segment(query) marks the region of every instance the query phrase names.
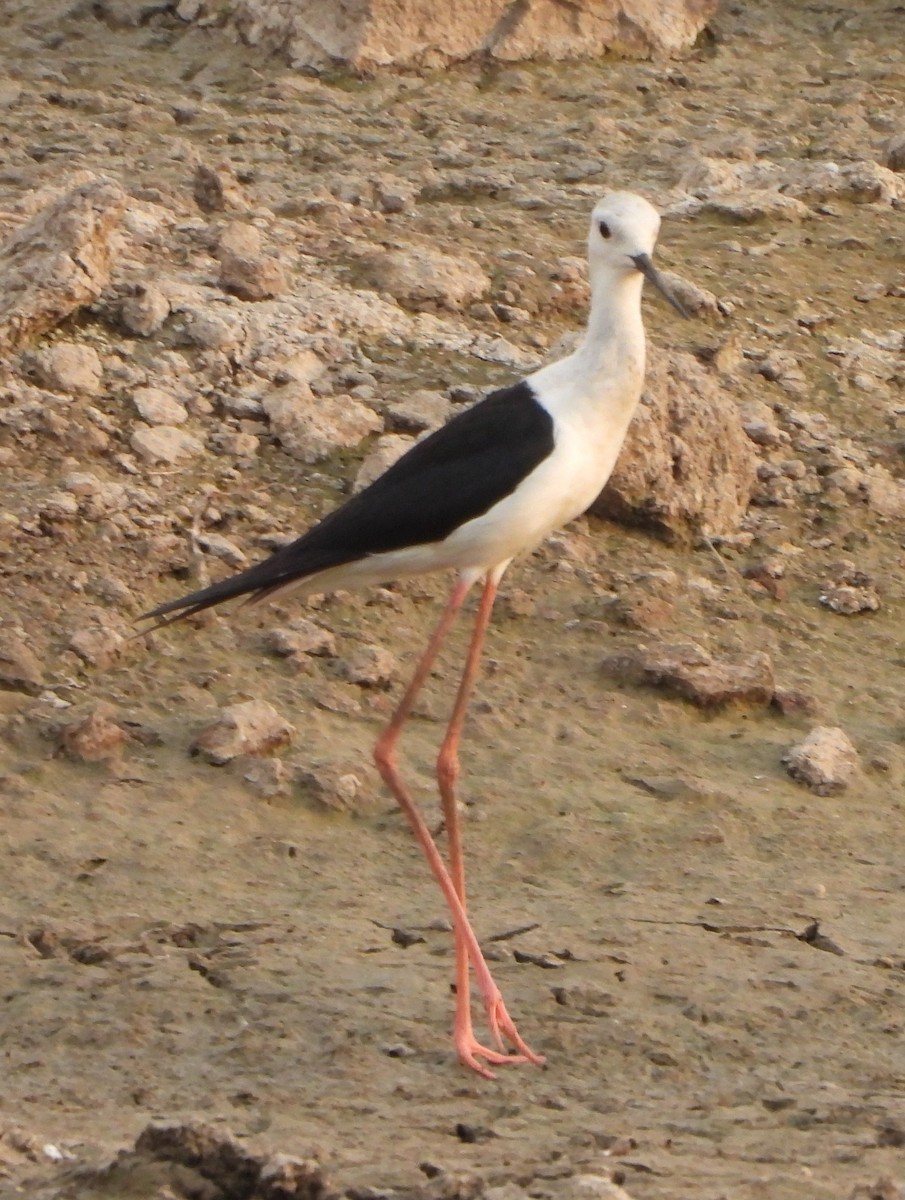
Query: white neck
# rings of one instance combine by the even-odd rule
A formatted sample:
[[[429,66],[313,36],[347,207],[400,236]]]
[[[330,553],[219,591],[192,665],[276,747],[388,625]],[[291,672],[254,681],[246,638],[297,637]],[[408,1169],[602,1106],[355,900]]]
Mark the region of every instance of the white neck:
[[[641,296],[643,278],[640,272],[598,275],[592,282],[591,304],[584,338],[573,356],[573,365],[588,377],[593,378],[604,373],[609,376],[633,373],[643,376],[645,361],[645,337],[641,314]]]

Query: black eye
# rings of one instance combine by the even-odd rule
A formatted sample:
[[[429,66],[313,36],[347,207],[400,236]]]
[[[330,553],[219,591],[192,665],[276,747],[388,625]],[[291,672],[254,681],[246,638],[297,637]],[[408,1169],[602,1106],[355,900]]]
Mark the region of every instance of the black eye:
[[[604,239],[610,239],[612,232],[608,224],[603,221],[599,221],[599,231]]]

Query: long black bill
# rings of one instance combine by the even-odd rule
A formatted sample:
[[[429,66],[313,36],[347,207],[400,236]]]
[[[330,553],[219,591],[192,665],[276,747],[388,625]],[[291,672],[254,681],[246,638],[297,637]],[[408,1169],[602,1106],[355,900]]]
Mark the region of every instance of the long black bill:
[[[667,288],[661,276],[654,266],[649,256],[645,253],[640,253],[631,257],[637,268],[658,290],[679,314],[685,318],[689,318],[691,314],[677,298]]]

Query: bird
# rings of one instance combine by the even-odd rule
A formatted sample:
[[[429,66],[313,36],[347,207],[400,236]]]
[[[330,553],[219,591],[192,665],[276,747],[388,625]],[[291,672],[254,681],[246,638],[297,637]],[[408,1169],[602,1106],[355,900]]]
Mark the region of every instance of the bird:
[[[348,499],[295,540],[241,572],[152,609],[139,619],[155,621],[154,630],[241,596],[254,603],[293,592],[301,595],[367,587],[422,573],[451,570],[456,575],[448,601],[394,713],[376,741],[373,754],[377,770],[408,821],[450,909],[455,945],[455,1004],[452,1040],[460,1063],[482,1076],[494,1079],[493,1067],[513,1063],[545,1063],[520,1035],[487,964],[468,915],[464,858],[457,800],[460,740],[499,583],[514,558],[537,547],[549,533],[583,513],[599,494],[611,474],[642,391],[645,366],[645,335],[641,312],[642,287],[646,278],[683,317],[689,315],[652,264],[661,218],[652,204],[636,193],[616,191],[602,197],[593,207],[588,234],[590,305],[584,336],[573,352],[484,397],[415,444],[370,485]],[[404,723],[467,596],[478,583],[481,589],[465,663],[435,768],[448,850],[445,860],[399,768],[397,750]],[[475,1034],[470,983],[473,969],[493,1047],[483,1044]]]

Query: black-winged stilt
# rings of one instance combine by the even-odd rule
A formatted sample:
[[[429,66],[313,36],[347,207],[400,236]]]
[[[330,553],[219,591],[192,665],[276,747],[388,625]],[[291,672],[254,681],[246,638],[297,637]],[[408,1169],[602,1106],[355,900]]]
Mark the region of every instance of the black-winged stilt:
[[[216,584],[158,606],[144,616],[164,625],[244,594],[255,602],[291,591],[312,593],[374,585],[401,576],[452,569],[458,578],[439,623],[390,722],[377,741],[374,754],[378,770],[404,812],[442,890],[454,921],[456,962],[455,1045],[460,1061],[484,1076],[493,1077],[485,1063],[543,1062],[520,1037],[488,968],[466,913],[465,876],[456,797],[459,742],[499,581],[512,559],[585,510],[598,495],[612,471],[643,388],[645,341],[640,304],[643,279],[648,278],[684,316],[684,310],[664,286],[650,260],[661,224],[656,210],[638,195],[621,192],[605,196],[593,209],[588,240],[591,305],[585,337],[575,352],[492,394],[413,446],[374,483],[339,507],[302,536],[258,564]],[[396,748],[404,722],[467,593],[480,580],[483,588],[465,667],[436,767],[448,844],[447,866],[397,767]],[[472,1030],[469,967],[474,969],[496,1050],[481,1045]],[[505,1053],[504,1037],[517,1053]]]

